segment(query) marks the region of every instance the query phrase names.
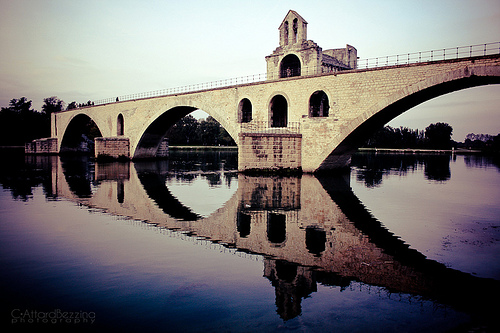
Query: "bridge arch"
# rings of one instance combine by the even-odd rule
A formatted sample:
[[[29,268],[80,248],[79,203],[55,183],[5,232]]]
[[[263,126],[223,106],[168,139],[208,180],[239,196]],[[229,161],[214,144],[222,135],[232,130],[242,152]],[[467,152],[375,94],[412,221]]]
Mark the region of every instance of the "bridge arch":
[[[398,116],[416,106],[431,99],[453,92],[469,88],[474,87],[492,84],[500,84],[500,68],[497,66],[478,66],[476,67],[466,67],[435,75],[427,78],[415,84],[403,88],[387,97],[372,105],[363,113],[351,121],[349,126],[344,129],[344,132],[339,135],[333,140],[329,146],[331,150],[327,157],[321,164],[317,171],[330,167],[333,164],[343,163],[347,165],[350,155],[366,141],[373,133]]]
[[[179,107],[174,107],[164,112],[153,120],[142,133],[132,158],[136,159],[141,158],[153,158],[159,156],[159,149],[167,133],[167,130],[184,117],[198,108],[184,106],[177,106]]]
[[[167,131],[180,120],[195,110],[203,110],[220,123],[220,124],[236,142],[235,135],[235,127],[226,127],[228,121],[224,121],[216,111],[212,110],[215,106],[199,107],[187,105],[181,105],[177,106],[171,107],[164,111],[156,112],[156,116],[151,117],[151,120],[140,129],[137,144],[131,153],[133,159],[152,158],[165,156],[166,149],[162,149],[168,146]]]
[[[65,129],[62,138],[60,149],[60,153],[92,153],[94,148],[94,137],[102,137],[102,132],[94,120],[89,116],[83,113],[79,113],[72,117]]]

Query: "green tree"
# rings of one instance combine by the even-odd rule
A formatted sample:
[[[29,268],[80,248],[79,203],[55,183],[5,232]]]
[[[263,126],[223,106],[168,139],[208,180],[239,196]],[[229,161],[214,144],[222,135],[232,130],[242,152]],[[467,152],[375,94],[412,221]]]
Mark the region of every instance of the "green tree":
[[[221,126],[212,116],[208,116],[206,120],[201,120],[200,124],[198,128],[198,135],[201,141],[201,144],[205,146],[215,146],[219,145],[219,138]]]
[[[12,99],[9,104],[9,107],[2,107],[0,111],[0,145],[11,145],[20,146],[35,139],[50,136],[50,119],[45,112],[39,112],[32,109],[32,101],[27,99],[25,96],[19,99]]]
[[[167,134],[169,138],[169,145],[195,145],[199,144],[197,129],[199,125],[198,121],[191,115],[187,115],[180,120],[170,128]]]
[[[67,107],[67,110],[75,109],[78,108],[78,105],[76,101],[72,101],[74,102],[69,103]]]
[[[54,96],[43,99],[44,103],[42,107],[42,111],[46,113],[50,119],[50,115],[54,112],[59,112],[63,110],[64,108],[64,102],[56,97],[57,96]]]
[[[451,137],[453,130],[449,124],[439,122],[434,124],[430,124],[425,130],[425,137],[428,141],[427,143],[429,148],[438,149],[450,149],[452,145]]]

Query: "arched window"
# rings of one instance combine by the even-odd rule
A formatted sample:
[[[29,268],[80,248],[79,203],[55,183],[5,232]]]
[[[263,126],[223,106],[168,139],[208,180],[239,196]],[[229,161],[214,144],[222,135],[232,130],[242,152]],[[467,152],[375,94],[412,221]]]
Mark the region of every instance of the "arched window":
[[[280,95],[275,95],[272,99],[270,103],[270,127],[287,127],[287,113],[288,105],[287,101],[284,96]]]
[[[287,20],[284,24],[284,45],[288,45],[289,31],[289,25]]]
[[[124,134],[124,119],[122,114],[119,114],[117,120],[117,136],[123,136]]]
[[[294,54],[290,54],[286,56],[285,56],[281,62],[280,69],[280,78],[284,78],[288,77],[299,76],[301,75],[301,66],[299,58],[295,55]]]
[[[323,91],[315,91],[311,96],[309,102],[309,116],[312,117],[328,117],[329,113],[329,103],[328,98],[325,92]]]
[[[297,42],[298,26],[298,20],[296,17],[293,21],[293,43],[296,43]]]
[[[245,98],[240,101],[238,109],[238,119],[240,123],[246,123],[251,121],[252,119],[252,105],[250,101],[246,98]]]

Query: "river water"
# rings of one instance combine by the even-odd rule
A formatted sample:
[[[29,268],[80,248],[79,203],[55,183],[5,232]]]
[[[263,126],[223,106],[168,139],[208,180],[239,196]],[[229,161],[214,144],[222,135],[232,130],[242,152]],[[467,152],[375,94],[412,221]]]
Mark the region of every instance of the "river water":
[[[321,332],[441,332],[452,330],[495,330],[498,307],[496,301],[500,293],[500,164],[491,158],[471,155],[398,155],[366,153],[355,155],[350,172],[339,175],[288,177],[256,177],[236,173],[237,155],[235,151],[173,151],[167,161],[128,163],[97,163],[82,157],[76,158],[12,155],[1,163],[0,222],[0,250],[2,301],[2,325],[12,331],[49,329],[67,331],[99,330],[185,332],[278,332],[282,331]]]

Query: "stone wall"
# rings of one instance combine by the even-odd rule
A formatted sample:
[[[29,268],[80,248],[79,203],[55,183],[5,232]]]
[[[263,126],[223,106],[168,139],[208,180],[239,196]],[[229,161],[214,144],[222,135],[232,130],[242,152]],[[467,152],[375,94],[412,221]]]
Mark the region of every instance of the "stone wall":
[[[271,133],[240,133],[239,140],[240,138],[238,161],[238,169],[241,171],[252,171],[257,170],[266,171],[301,170],[301,145],[302,135],[289,133],[285,134]]]
[[[58,154],[57,138],[44,138],[42,139],[37,139],[25,144],[25,153],[28,154]]]
[[[130,146],[129,139],[125,137],[95,137],[95,158],[102,158],[123,159],[121,158],[130,159]]]

